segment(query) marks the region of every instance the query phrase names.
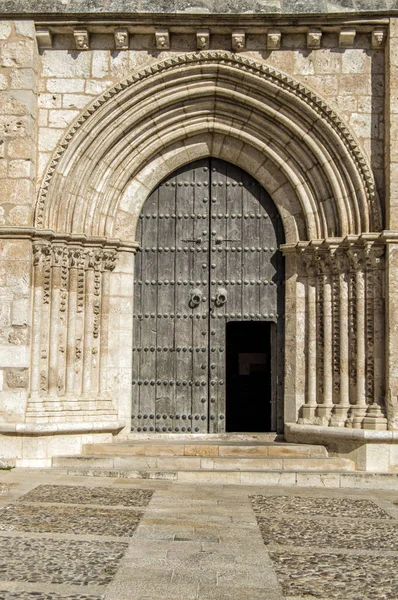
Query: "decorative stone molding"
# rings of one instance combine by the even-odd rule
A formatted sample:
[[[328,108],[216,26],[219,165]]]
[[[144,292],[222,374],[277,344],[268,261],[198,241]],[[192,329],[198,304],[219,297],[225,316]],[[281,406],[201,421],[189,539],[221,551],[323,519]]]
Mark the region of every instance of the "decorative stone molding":
[[[52,35],[49,29],[47,28],[43,28],[40,27],[36,28],[36,39],[38,44],[39,50],[44,50],[53,48],[52,47]]]
[[[246,45],[246,35],[244,30],[237,30],[233,32],[232,33],[232,48],[233,50],[238,52],[244,50]]]
[[[117,28],[114,33],[115,45],[115,49],[118,50],[125,50],[129,48],[129,34],[126,28]]]
[[[75,45],[77,50],[88,50],[89,48],[89,34],[87,30],[88,29],[75,29],[73,33],[75,41]]]
[[[209,49],[210,43],[210,31],[207,29],[202,29],[197,31],[196,36],[196,45],[198,50],[205,50]]]
[[[166,50],[170,49],[170,37],[169,30],[167,29],[159,29],[155,31],[155,40],[156,48],[159,50]]]
[[[339,33],[339,46],[342,48],[352,48],[354,45],[356,34],[356,30],[354,29],[346,28],[342,28]]]
[[[310,28],[307,33],[307,48],[312,49],[317,49],[321,47],[322,33],[323,32],[319,29]]]
[[[282,35],[280,30],[274,29],[269,29],[267,33],[267,49],[269,50],[273,50],[280,49]]]
[[[384,383],[383,338],[384,308],[383,296],[384,258],[385,248],[381,234],[370,234],[361,236],[349,236],[343,239],[332,239],[281,247],[285,254],[297,253],[298,274],[305,283],[306,295],[306,353],[307,366],[306,401],[302,407],[299,423],[326,426],[350,427],[357,429],[387,429]]]

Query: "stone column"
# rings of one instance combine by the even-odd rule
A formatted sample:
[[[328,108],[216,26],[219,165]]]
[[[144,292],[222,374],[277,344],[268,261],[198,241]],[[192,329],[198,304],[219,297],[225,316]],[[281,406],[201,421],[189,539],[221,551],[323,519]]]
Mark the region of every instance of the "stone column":
[[[348,268],[349,268],[347,256],[345,250],[338,250],[335,255],[336,266],[338,271],[338,279],[339,301],[338,306],[339,316],[339,338],[338,342],[339,348],[339,395],[338,404],[335,405],[330,424],[332,426],[344,427],[350,407],[349,396],[349,330],[348,307]]]
[[[318,281],[322,290],[322,296],[317,306],[322,310],[321,324],[323,336],[320,349],[322,353],[322,397],[318,403],[316,424],[325,426],[329,425],[330,417],[333,406],[333,357],[332,348],[333,344],[332,329],[332,288],[330,258],[329,251],[323,249],[317,251],[319,275]],[[320,302],[323,306],[319,306]]]
[[[363,429],[372,429],[383,430],[387,429],[387,422],[384,396],[383,373],[384,318],[383,301],[383,287],[382,283],[384,246],[373,246],[368,249],[367,254],[366,293],[366,308],[367,362],[367,398],[368,408],[363,423]]]
[[[348,254],[354,273],[355,299],[356,297],[355,312],[355,356],[351,356],[351,360],[355,362],[356,386],[354,404],[351,415],[353,428],[361,428],[363,420],[367,410],[366,397],[366,350],[365,327],[365,260],[364,249],[361,247],[353,247],[348,250]]]
[[[306,356],[307,360],[306,369],[306,392],[305,403],[302,407],[299,423],[308,424],[314,423],[317,404],[317,344],[316,315],[316,282],[315,259],[313,249],[304,249],[301,256],[301,261],[303,269],[303,273],[306,277]]]
[[[297,260],[296,249],[284,247],[286,262],[285,295],[285,359],[284,394],[284,408],[285,422],[297,422],[300,407],[305,403],[305,363],[306,359],[305,352],[305,283],[297,276]]]
[[[33,245],[33,265],[34,269],[33,286],[33,309],[32,332],[31,374],[31,380],[30,384],[32,397],[37,399],[40,395],[40,373],[41,351],[42,312],[43,308],[43,292],[44,276],[43,269],[44,257],[49,255],[51,249],[47,244],[39,243]]]
[[[49,348],[49,394],[53,396],[57,395],[58,371],[58,360],[60,313],[61,271],[64,248],[62,244],[53,246],[52,253],[52,277],[51,294],[50,317]]]
[[[66,368],[66,391],[67,395],[73,396],[75,389],[75,368],[74,370],[75,358],[76,316],[77,304],[77,266],[81,256],[82,251],[80,248],[69,248],[70,266],[69,274],[68,313],[67,341]]]

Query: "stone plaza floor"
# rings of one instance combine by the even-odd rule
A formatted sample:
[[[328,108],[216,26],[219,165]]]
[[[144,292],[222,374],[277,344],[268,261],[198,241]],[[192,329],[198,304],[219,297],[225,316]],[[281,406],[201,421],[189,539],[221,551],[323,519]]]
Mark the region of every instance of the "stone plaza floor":
[[[333,600],[398,599],[398,491],[339,490],[223,485],[188,484],[147,480],[53,476],[15,469],[0,472],[0,600],[260,600]]]

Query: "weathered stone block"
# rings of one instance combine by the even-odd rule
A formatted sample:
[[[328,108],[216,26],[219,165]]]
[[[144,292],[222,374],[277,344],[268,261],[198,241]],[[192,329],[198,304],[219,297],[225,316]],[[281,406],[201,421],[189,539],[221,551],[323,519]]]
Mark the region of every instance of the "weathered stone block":
[[[36,79],[35,70],[28,68],[30,69],[18,69],[11,72],[10,77],[10,89],[29,90],[33,91],[36,87]]]
[[[91,68],[91,56],[89,52],[82,52],[57,50],[57,52],[47,52],[42,56],[43,65],[42,63],[43,76],[54,78],[76,78],[89,77]]]
[[[9,158],[24,159],[22,158],[28,159],[32,157],[33,153],[33,149],[32,140],[25,138],[17,139],[8,141],[8,154]]]
[[[27,103],[20,100],[14,97],[8,92],[4,92],[0,97],[0,115],[26,115],[29,111],[27,107]]]
[[[62,104],[63,108],[70,109],[68,108],[74,109],[72,108],[80,109],[85,107],[88,103],[92,101],[92,98],[86,95],[82,94],[64,94]]]
[[[10,177],[15,178],[30,178],[32,171],[32,162],[29,160],[10,160],[8,168],[8,173]]]
[[[16,369],[12,368],[6,370],[6,381],[8,388],[12,389],[19,388],[26,388],[28,385],[28,368],[22,369]]]
[[[109,52],[97,50],[93,52],[92,63],[92,76],[96,78],[102,78],[107,76],[109,72]]]
[[[10,367],[14,368],[23,367],[29,367],[29,354],[28,349],[24,346],[18,346],[0,345],[0,367]]]
[[[53,151],[57,144],[61,138],[64,131],[63,129],[47,128],[39,128],[39,139],[38,146],[40,151],[49,152]]]
[[[31,203],[32,199],[32,194],[33,190],[32,181],[28,179],[9,179],[4,181],[3,186],[3,197],[1,201],[14,204],[27,204]]]
[[[0,40],[4,40],[8,39],[11,34],[12,29],[10,21],[0,21]]]
[[[14,25],[16,32],[17,35],[23,37],[27,37],[31,39],[35,39],[35,25],[33,21],[33,20],[26,21],[19,20],[15,21],[14,20]]]
[[[7,138],[14,137],[26,137],[29,133],[30,129],[28,125],[27,118],[24,116],[10,116],[0,116],[0,136],[7,137]]]
[[[16,299],[12,302],[11,307],[11,323],[14,327],[16,325],[19,326],[26,326],[28,321],[29,317],[30,304],[28,299],[19,298],[21,299]]]
[[[60,108],[62,103],[62,96],[58,94],[52,93],[54,94],[39,94],[38,101],[38,106],[41,108]]]
[[[29,338],[29,331],[27,327],[14,327],[12,331],[8,334],[8,343],[19,346],[28,344]]]
[[[20,40],[16,42],[11,42],[3,45],[1,49],[0,60],[1,67],[31,67],[33,63],[36,49],[33,40],[29,40]]]
[[[0,178],[4,178],[7,177],[8,166],[8,162],[6,159],[2,158],[0,160]]]
[[[48,123],[49,127],[62,128],[66,128],[73,120],[79,113],[79,111],[69,110],[49,110],[49,118]]]
[[[8,88],[8,80],[6,75],[0,74],[0,90],[4,90]]]
[[[76,92],[83,92],[86,81],[85,79],[76,79],[50,79],[46,80],[46,86],[47,90],[51,93],[66,93],[68,94]]]

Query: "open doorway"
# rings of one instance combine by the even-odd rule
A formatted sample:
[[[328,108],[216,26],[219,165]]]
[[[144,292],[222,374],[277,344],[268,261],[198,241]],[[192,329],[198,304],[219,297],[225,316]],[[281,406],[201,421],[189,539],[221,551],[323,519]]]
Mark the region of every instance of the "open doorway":
[[[227,322],[226,330],[226,431],[231,432],[267,432],[272,430],[272,378],[271,339],[272,329],[275,325],[270,322],[254,321],[250,322],[242,321]]]

